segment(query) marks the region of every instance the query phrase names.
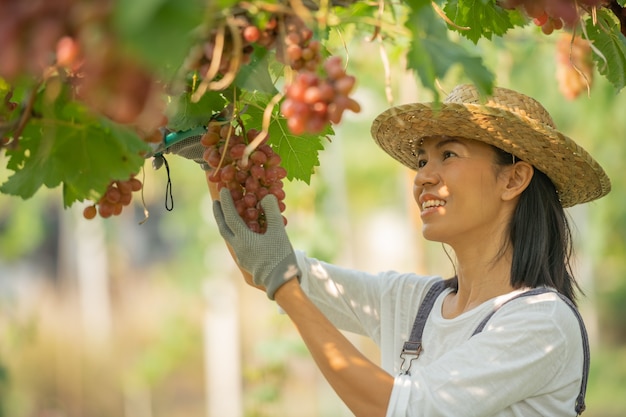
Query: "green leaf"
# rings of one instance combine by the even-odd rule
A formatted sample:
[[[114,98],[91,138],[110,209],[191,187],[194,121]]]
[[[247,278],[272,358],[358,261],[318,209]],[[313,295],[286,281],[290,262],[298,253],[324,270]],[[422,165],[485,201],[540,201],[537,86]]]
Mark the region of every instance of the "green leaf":
[[[191,93],[186,93],[174,98],[172,102],[168,107],[166,112],[168,119],[168,128],[174,131],[183,131],[207,124],[213,114],[220,112],[226,106],[227,102],[221,93],[217,92],[207,92],[196,102],[191,101]]]
[[[439,94],[435,84],[436,79],[443,78],[451,67],[457,64],[462,66],[466,75],[482,93],[491,94],[494,76],[483,64],[482,58],[470,55],[464,48],[448,39],[448,31],[430,7],[424,7],[416,11],[412,10],[405,25],[413,32],[411,43],[407,57],[407,67],[416,71],[423,85],[432,91],[437,101]]]
[[[52,104],[43,99],[46,90],[42,90],[37,99],[34,112],[43,116],[30,120],[24,130],[17,149],[7,151],[8,161],[7,168],[16,172],[0,187],[0,192],[28,199],[42,186],[54,188],[62,184],[64,206],[69,207],[76,201],[81,201],[87,198],[94,200],[98,198],[111,180],[125,179],[138,172],[145,161],[141,154],[150,148],[130,129],[114,123],[107,119],[94,117],[83,105],[70,101],[63,95]]]
[[[278,104],[272,110],[272,117],[268,128],[269,142],[277,153],[281,156],[282,161],[281,165],[287,170],[287,180],[301,180],[309,185],[311,177],[319,163],[318,152],[323,150],[322,141],[328,135],[334,134],[329,125],[324,131],[317,134],[305,134],[297,136],[292,134],[288,129],[286,119],[280,115]],[[245,104],[246,108],[241,117],[247,128],[255,128],[260,130],[262,126],[263,114],[272,96],[258,92],[246,92],[240,98],[240,104]]]
[[[594,50],[593,58],[601,75],[605,76],[608,81],[611,82],[618,93],[626,85],[626,38],[620,31],[619,23],[613,13],[601,7],[597,12],[597,24],[593,23],[592,19],[587,19],[586,24],[586,32],[593,45],[600,53]]]
[[[305,134],[297,136],[290,133],[288,129],[286,119],[281,117],[275,117],[270,124],[269,131],[271,142],[276,152],[281,156],[282,160],[281,165],[287,170],[287,179],[291,181],[295,179],[303,181],[309,185],[311,176],[315,171],[315,167],[319,166],[319,151],[323,150],[322,140],[328,135],[333,133],[329,126],[325,131],[317,135],[309,134]]]
[[[208,17],[212,18],[217,10],[216,6],[206,7],[213,2],[205,2],[201,0],[119,0],[114,2],[113,23],[124,44],[136,55],[144,59],[147,63],[165,76],[172,76],[177,70],[179,65],[184,59],[195,39],[193,35],[193,29],[197,27]]]
[[[444,12],[457,27],[456,27],[449,25],[450,29],[458,31],[462,35],[476,44],[483,37],[491,40],[493,35],[498,36],[504,35],[507,31],[515,26],[515,23],[511,20],[509,12],[502,8],[496,5],[495,1],[491,0],[449,0],[444,8]],[[469,29],[459,29],[458,27],[467,28]]]
[[[0,94],[4,97],[5,94],[9,91],[11,87],[10,86],[4,79],[0,77]]]
[[[269,59],[270,55],[266,48],[255,48],[255,52],[252,56],[250,63],[241,67],[235,79],[234,84],[241,89],[252,91],[260,91],[265,93],[274,94],[278,92],[275,86],[269,71]]]

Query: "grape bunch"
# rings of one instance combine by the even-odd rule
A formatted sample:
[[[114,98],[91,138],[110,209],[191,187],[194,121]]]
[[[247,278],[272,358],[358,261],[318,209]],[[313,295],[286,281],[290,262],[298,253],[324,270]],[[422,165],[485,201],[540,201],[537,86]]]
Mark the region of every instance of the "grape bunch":
[[[165,109],[162,94],[163,89],[150,70],[122,48],[109,23],[112,1],[88,2],[76,0],[20,1],[0,0],[0,77],[10,83],[29,77],[34,83],[55,76],[72,87],[75,98],[118,123],[138,125],[145,129],[151,129],[154,118],[158,119]]]
[[[536,25],[541,27],[543,33],[549,35],[555,30],[559,30],[563,28],[572,28],[577,25],[583,15],[594,7],[604,6],[605,0],[499,0],[500,6],[506,9],[516,9],[531,18]]]
[[[223,76],[228,73],[238,71],[239,67],[250,62],[251,56],[254,51],[252,43],[260,37],[260,32],[259,28],[253,25],[249,17],[245,14],[239,14],[234,16],[229,26],[225,24],[218,25],[218,27],[212,30],[209,35],[202,43],[201,54],[191,62],[191,69],[197,69],[203,77],[213,78],[219,75]],[[218,36],[223,37],[222,43],[218,43]]]
[[[276,59],[298,71],[304,69],[315,70],[321,61],[321,45],[319,41],[313,39],[313,31],[306,26],[304,22],[298,15],[290,13],[272,13],[263,24],[255,23],[255,18],[244,10],[235,12],[231,19],[224,23],[218,24],[202,42],[201,54],[190,60],[190,69],[199,71],[203,78],[214,78],[238,71],[239,66],[249,64],[255,46],[276,50]],[[218,35],[223,38],[218,42]]]
[[[67,12],[74,4],[76,0],[54,0],[33,2],[23,1],[5,1],[0,1],[0,77],[11,83],[24,74],[36,77],[40,76],[45,68],[53,64],[51,56],[59,39],[73,30],[72,15]]]
[[[307,27],[303,20],[297,14],[286,14],[283,19],[285,33],[281,41],[276,43],[276,54],[277,60],[286,64],[297,71],[305,70],[312,71],[316,71],[322,61],[321,48],[321,43],[317,40],[313,40],[313,31]]]
[[[132,193],[141,190],[143,184],[133,175],[127,180],[114,180],[109,183],[105,192],[97,202],[84,208],[83,217],[87,219],[94,219],[98,213],[103,218],[107,218],[121,214],[123,208],[131,203],[132,199]]]
[[[321,132],[329,122],[337,124],[341,119],[345,110],[349,110],[358,113],[361,109],[359,103],[349,96],[353,89],[356,81],[355,76],[347,75],[342,65],[342,57],[332,56],[325,61],[323,67],[327,77],[321,78],[316,72],[306,71],[298,73],[293,82],[286,87],[285,99],[281,105],[281,112],[287,119],[287,123],[291,132],[297,135],[305,132],[314,133]]]
[[[593,79],[593,72],[592,49],[589,41],[579,36],[573,36],[567,33],[563,33],[556,42],[556,59],[557,69],[556,76],[558,83],[560,92],[568,99],[573,100],[589,87],[590,87]]]
[[[213,120],[207,127],[207,131],[201,139],[201,144],[206,147],[203,158],[213,170],[209,177],[210,181],[218,184],[218,189],[228,188],[235,204],[238,213],[250,230],[259,233],[265,233],[267,226],[265,215],[260,202],[265,195],[272,194],[277,198],[281,214],[285,210],[283,180],[287,174],[286,170],[280,165],[281,161],[280,157],[267,142],[267,136],[256,149],[251,152],[244,164],[244,155],[247,144],[258,136],[260,132],[255,129],[249,129],[245,133],[241,127],[237,128],[229,123],[221,123]],[[283,215],[283,223],[288,224],[286,219]]]

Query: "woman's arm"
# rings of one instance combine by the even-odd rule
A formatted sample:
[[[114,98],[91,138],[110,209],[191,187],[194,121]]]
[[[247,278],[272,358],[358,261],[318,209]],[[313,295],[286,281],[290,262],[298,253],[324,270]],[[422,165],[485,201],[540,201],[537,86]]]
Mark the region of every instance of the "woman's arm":
[[[301,288],[297,280],[291,280],[278,289],[275,295],[275,299],[280,306],[292,320],[322,373],[335,391],[356,417],[365,416],[369,417],[385,417],[394,381],[393,377],[368,359],[336,328],[326,318],[308,298]]]
[[[385,417],[394,380],[394,378],[363,355],[321,312],[304,293],[297,280],[292,279],[281,286],[275,294],[275,299],[295,325],[322,373],[339,396],[353,413],[358,417]],[[213,200],[219,200],[219,194],[216,184],[209,180],[210,171],[207,171],[206,176],[209,189]],[[260,289],[264,288],[254,284],[252,276],[249,271],[239,267],[247,283]],[[227,244],[231,256],[237,262],[237,258],[231,247]]]

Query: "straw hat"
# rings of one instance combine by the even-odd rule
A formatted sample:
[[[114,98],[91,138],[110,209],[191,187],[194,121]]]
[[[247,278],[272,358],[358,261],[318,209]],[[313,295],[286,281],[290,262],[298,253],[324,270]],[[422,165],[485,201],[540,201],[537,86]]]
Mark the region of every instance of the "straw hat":
[[[588,153],[571,139],[558,131],[548,112],[536,100],[517,92],[502,88],[494,88],[492,96],[481,100],[477,89],[471,85],[459,85],[440,103],[419,103],[396,106],[381,113],[373,122],[371,132],[374,139],[388,154],[411,169],[416,169],[416,148],[422,137],[443,135],[478,140],[502,149],[529,163],[546,174],[554,183],[563,207],[568,207],[602,197],[610,191],[610,181],[603,169]]]

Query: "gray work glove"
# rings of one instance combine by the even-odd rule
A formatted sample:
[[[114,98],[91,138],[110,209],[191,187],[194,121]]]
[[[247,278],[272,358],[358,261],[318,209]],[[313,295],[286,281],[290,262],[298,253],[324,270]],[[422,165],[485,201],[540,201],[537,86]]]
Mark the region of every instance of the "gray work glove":
[[[238,214],[228,188],[223,188],[220,192],[221,201],[214,201],[213,206],[214,213],[220,233],[234,251],[239,266],[252,274],[254,283],[265,288],[268,297],[273,301],[276,290],[292,278],[299,278],[300,273],[295,254],[285,230],[283,220],[278,205],[276,197],[270,193],[261,200],[261,205],[265,213],[267,224],[267,231],[263,234],[256,233],[250,230]]]
[[[160,143],[153,146],[153,151],[145,157],[154,157],[153,162],[154,169],[159,169],[164,162],[160,156],[166,154],[173,154],[192,160],[200,165],[202,169],[206,171],[210,169],[208,163],[202,158],[206,148],[200,143],[202,135],[195,135],[184,139],[166,148],[163,141]],[[164,138],[168,132],[164,130],[163,134]]]

